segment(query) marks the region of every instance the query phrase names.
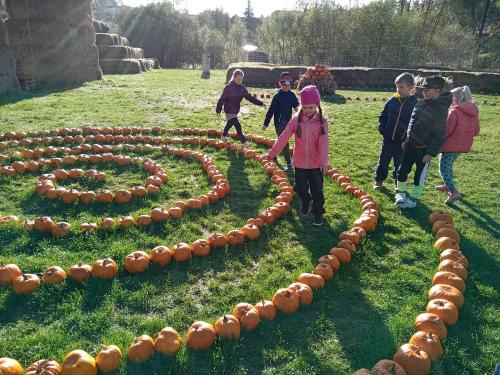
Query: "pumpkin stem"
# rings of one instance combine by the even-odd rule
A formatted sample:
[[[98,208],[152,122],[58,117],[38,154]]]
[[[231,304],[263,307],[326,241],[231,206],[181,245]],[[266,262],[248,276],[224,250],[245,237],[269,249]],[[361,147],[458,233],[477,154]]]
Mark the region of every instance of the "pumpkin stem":
[[[396,375],[397,373],[397,369],[395,363],[392,363],[391,368],[389,370],[391,374]]]
[[[223,318],[223,322],[226,323],[227,323],[228,319],[226,315],[224,315]]]

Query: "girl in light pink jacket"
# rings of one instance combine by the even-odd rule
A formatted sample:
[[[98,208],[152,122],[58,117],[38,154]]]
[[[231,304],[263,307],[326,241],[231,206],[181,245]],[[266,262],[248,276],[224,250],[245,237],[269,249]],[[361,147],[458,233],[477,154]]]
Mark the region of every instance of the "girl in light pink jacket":
[[[466,153],[470,151],[472,146],[474,137],[478,135],[480,130],[479,119],[479,112],[478,108],[472,101],[472,96],[469,87],[464,86],[452,89],[453,99],[452,106],[448,116],[446,128],[445,142],[441,148],[440,161],[440,174],[443,180],[444,184],[436,186],[438,190],[449,193],[445,203],[448,204],[461,197],[454,184],[453,167],[454,163],[461,153]]]
[[[324,205],[323,182],[323,173],[327,171],[328,161],[328,149],[329,145],[327,120],[323,117],[319,92],[316,86],[311,85],[303,88],[300,92],[301,109],[298,114],[289,121],[286,128],[269,151],[266,157],[273,159],[280,153],[291,137],[295,134],[295,144],[292,161],[295,171],[295,182],[294,189],[298,194],[302,203],[300,214],[305,217],[309,214],[312,200],[312,211],[314,216],[313,225],[321,226],[323,222]]]

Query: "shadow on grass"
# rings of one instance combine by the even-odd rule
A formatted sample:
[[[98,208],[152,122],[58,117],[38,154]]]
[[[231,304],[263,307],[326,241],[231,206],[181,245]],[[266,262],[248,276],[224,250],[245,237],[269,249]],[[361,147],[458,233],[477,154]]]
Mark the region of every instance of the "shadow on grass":
[[[56,93],[60,93],[71,90],[76,88],[81,87],[84,82],[53,86],[44,86],[37,90],[26,92],[11,93],[4,95],[0,95],[0,105],[13,104],[23,100],[47,96]]]

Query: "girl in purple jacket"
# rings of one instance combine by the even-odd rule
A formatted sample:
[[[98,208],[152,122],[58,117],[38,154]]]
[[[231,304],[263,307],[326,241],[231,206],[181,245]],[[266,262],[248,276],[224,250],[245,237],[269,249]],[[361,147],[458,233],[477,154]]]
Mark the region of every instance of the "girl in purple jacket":
[[[225,87],[222,94],[217,103],[216,114],[220,115],[223,107],[227,122],[221,138],[223,142],[227,142],[227,135],[232,126],[235,126],[239,138],[243,145],[248,146],[245,136],[242,131],[241,125],[238,119],[238,114],[240,110],[240,104],[243,98],[257,105],[262,106],[265,104],[252,96],[242,84],[244,76],[243,70],[237,69],[233,73],[231,80]]]

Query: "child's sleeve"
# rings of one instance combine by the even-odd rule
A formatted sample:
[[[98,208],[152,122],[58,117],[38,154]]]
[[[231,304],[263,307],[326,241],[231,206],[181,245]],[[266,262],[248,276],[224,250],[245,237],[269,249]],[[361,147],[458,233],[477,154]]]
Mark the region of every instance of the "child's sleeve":
[[[447,118],[446,127],[445,139],[451,136],[454,132],[458,123],[458,117],[455,110],[452,110]]]
[[[295,110],[297,110],[300,105],[300,104],[295,93],[291,93],[293,94],[293,103],[292,105]]]
[[[444,143],[446,134],[446,130],[447,114],[438,114],[434,121],[433,135],[427,147],[426,153],[430,155],[435,156],[438,154],[441,147]]]
[[[272,159],[276,157],[283,149],[288,142],[292,135],[295,133],[297,124],[297,117],[293,116],[287,125],[285,129],[268,152],[267,157]]]
[[[379,132],[382,136],[386,125],[388,112],[388,108],[389,102],[386,102],[385,106],[384,104],[384,107],[379,116],[379,127],[378,125]]]
[[[325,118],[324,122],[325,134],[320,133],[319,138],[319,154],[322,167],[323,166],[325,166],[329,164],[328,158],[329,150],[329,143],[328,126],[328,122]]]
[[[248,92],[246,88],[244,88],[244,98],[251,102],[251,103],[255,104],[259,106],[263,106],[264,104],[263,102],[254,97]]]
[[[277,100],[277,96],[275,95],[272,100],[271,104],[267,112],[264,122],[264,126],[268,126],[274,114],[275,109]]]
[[[480,125],[479,116],[479,112],[478,112],[475,119],[474,126],[474,136],[475,136],[479,135],[480,131]]]
[[[230,86],[226,86],[223,91],[217,103],[216,109],[216,113],[221,113],[223,105],[225,101],[228,96],[229,89],[227,88]]]

